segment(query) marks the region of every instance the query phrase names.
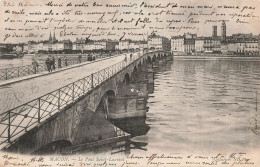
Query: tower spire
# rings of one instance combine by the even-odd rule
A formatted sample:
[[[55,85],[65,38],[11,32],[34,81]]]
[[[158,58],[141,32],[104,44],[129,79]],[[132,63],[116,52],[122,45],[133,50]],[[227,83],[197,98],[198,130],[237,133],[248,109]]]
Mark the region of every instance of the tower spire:
[[[56,41],[55,33],[55,29],[54,31],[53,36],[53,41]]]
[[[50,32],[49,41],[52,41],[51,30]]]

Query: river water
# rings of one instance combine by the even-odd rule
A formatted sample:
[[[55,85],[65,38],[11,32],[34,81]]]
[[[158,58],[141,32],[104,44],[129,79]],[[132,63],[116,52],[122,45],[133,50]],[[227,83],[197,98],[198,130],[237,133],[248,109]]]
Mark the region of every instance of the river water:
[[[260,102],[260,61],[242,59],[230,60],[222,58],[202,59],[174,58],[174,62],[169,62],[164,66],[160,66],[160,70],[155,73],[154,92],[149,94],[148,105],[149,109],[146,116],[144,129],[148,132],[144,135],[133,137],[131,140],[138,143],[142,143],[142,149],[131,149],[131,153],[138,154],[148,152],[181,153],[208,153],[240,151],[243,152],[250,150],[260,150],[260,132],[259,128],[256,135],[254,129],[257,122],[260,127],[260,121],[259,106],[256,112],[256,101]],[[5,60],[0,60],[1,69],[13,66],[18,66],[31,64],[32,57],[28,55],[21,59]],[[258,99],[255,98],[258,93]]]
[[[24,56],[20,58],[10,59],[0,59],[0,69],[3,69],[15,67],[29,65],[31,65],[32,61],[32,55],[24,55]]]
[[[142,148],[150,152],[185,153],[215,153],[222,152],[260,150],[260,134],[254,134],[255,122],[259,120],[260,127],[260,114],[256,115],[256,93],[258,90],[258,105],[260,100],[260,61],[241,60],[207,59],[192,59],[174,58],[173,62],[168,64],[155,74],[154,93],[149,95],[148,104],[149,110],[146,117],[146,123],[150,128],[146,135],[138,136],[131,139],[134,141],[148,144]],[[131,150],[131,153],[140,153],[141,150]]]

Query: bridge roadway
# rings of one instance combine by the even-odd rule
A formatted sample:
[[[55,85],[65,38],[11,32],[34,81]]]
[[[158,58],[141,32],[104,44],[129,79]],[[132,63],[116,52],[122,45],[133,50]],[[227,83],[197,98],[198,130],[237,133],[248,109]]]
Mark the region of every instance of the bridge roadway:
[[[49,75],[44,75],[39,77],[23,80],[19,82],[13,83],[10,79],[10,84],[6,84],[3,86],[0,85],[0,113],[7,111],[25,103],[48,93],[64,86],[78,80],[98,71],[124,60],[125,54],[115,57],[90,63],[84,63],[87,65],[83,65],[72,68],[58,72],[54,73],[50,73]],[[130,60],[130,52],[127,55],[127,60]],[[133,54],[134,57],[137,57],[139,53],[138,52]]]

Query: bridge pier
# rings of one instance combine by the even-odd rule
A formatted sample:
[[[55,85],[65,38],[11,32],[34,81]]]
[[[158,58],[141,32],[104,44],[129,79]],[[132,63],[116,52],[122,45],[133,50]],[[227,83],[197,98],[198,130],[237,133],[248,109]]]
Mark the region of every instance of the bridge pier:
[[[118,84],[117,90],[118,90],[117,94],[115,98],[116,103],[116,107],[114,111],[108,113],[108,118],[113,120],[115,119],[119,119],[132,117],[136,117],[145,116],[147,110],[146,106],[147,100],[147,81],[139,82],[141,81],[137,82],[132,82],[127,84],[123,83]]]
[[[153,64],[152,63],[148,63],[147,66],[147,78],[148,80],[147,85],[148,93],[150,94],[154,92],[154,77]]]
[[[165,64],[166,62],[166,57],[163,56],[159,61],[159,66],[161,66]]]
[[[159,61],[155,61],[151,64],[154,66],[152,66],[154,70],[158,70],[159,68]]]
[[[168,53],[167,58],[166,57],[167,61],[173,61],[173,55],[170,53]]]

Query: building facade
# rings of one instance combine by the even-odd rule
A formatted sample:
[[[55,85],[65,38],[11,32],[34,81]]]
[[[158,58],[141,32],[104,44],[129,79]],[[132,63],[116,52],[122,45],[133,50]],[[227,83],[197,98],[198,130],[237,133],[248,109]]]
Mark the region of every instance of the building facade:
[[[195,38],[188,38],[184,40],[184,52],[189,53],[195,52]]]
[[[184,52],[184,41],[185,37],[183,36],[175,36],[171,38],[171,51],[174,52]]]
[[[196,38],[195,41],[195,52],[203,52],[204,50],[204,39],[205,41],[204,37],[198,37],[200,38]]]
[[[153,34],[149,36],[148,37],[148,48],[151,49],[160,49],[168,51],[172,50],[171,49],[171,43],[169,39],[165,37],[154,34]]]
[[[121,40],[120,42],[119,40],[118,49],[121,50],[127,50],[131,49],[129,48],[131,40]]]

